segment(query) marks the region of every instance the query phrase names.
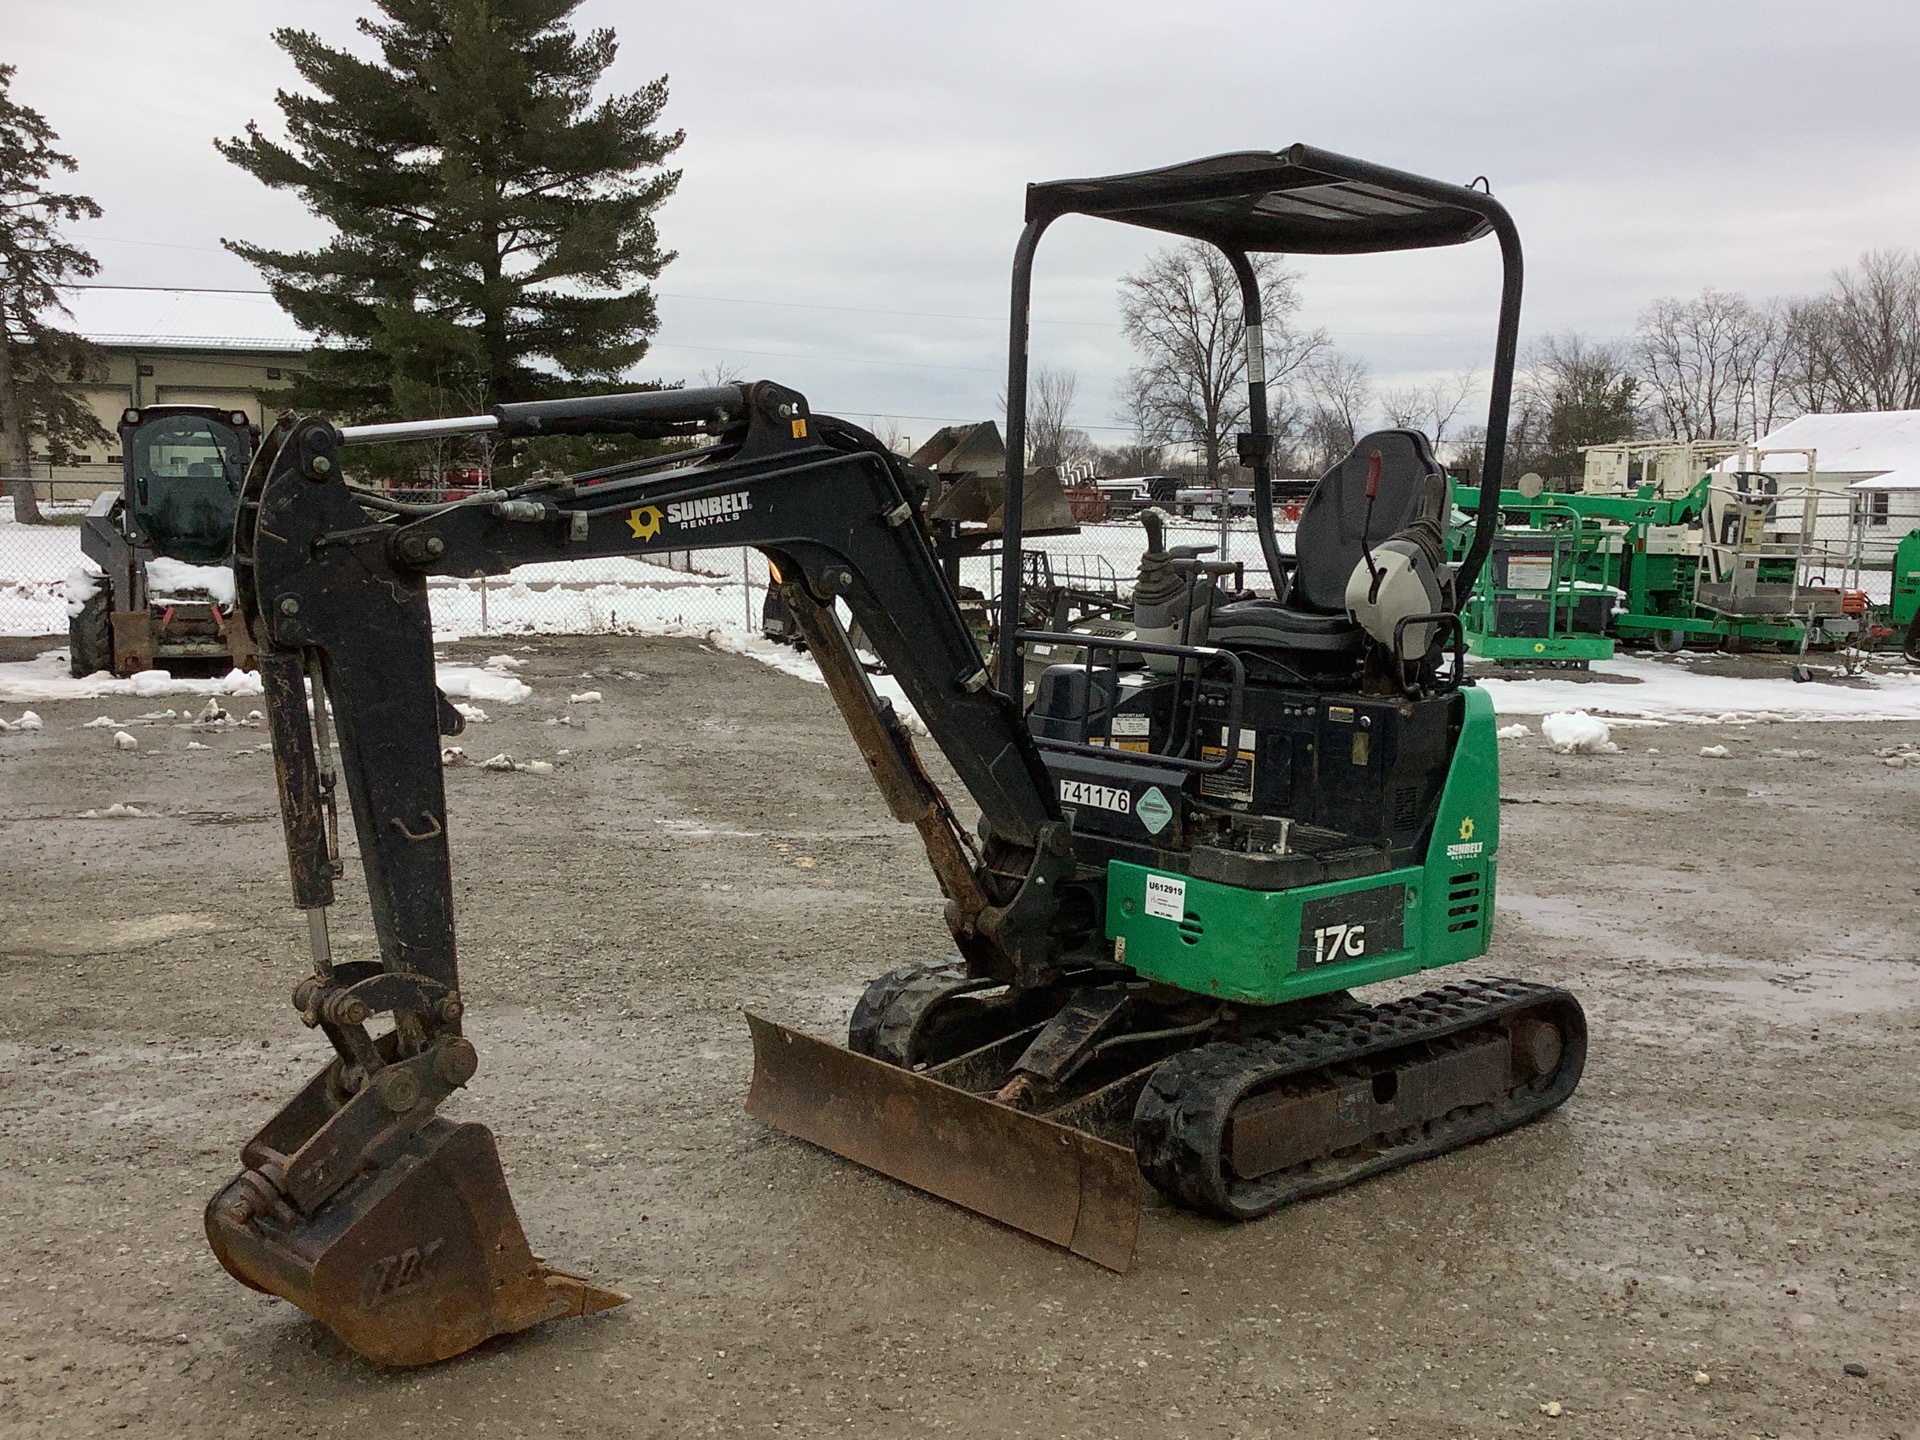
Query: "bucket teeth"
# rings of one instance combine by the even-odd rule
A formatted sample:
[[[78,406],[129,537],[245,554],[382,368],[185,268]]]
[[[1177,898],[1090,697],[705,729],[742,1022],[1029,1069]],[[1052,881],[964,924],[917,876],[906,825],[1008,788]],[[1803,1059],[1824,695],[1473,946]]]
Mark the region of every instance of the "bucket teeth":
[[[583,1277],[548,1268],[543,1275],[549,1292],[565,1299],[567,1307],[554,1318],[571,1318],[599,1313],[627,1303],[631,1297],[627,1293],[600,1286]]]

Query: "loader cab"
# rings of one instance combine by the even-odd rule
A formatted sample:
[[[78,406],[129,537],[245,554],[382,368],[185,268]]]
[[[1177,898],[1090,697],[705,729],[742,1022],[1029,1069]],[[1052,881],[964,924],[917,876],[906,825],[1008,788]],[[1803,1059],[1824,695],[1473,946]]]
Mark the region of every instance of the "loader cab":
[[[241,482],[257,439],[257,431],[245,412],[197,406],[161,405],[123,411],[119,431],[124,467],[124,517],[130,534],[160,556],[196,564],[217,564],[228,560]]]

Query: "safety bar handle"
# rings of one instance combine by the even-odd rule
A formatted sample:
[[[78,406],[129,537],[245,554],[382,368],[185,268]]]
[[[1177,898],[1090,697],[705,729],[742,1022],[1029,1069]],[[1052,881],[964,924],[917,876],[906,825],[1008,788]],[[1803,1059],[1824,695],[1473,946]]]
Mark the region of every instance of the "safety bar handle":
[[[1451,676],[1436,680],[1436,689],[1457,689],[1472,683],[1465,676],[1466,643],[1462,618],[1458,612],[1441,611],[1404,616],[1396,622],[1393,633],[1392,653],[1403,667],[1409,662],[1404,653],[1404,635],[1409,626],[1431,623],[1439,626],[1443,636],[1450,630],[1453,638],[1451,652],[1454,662]],[[1407,686],[1409,698],[1418,698],[1418,686]]]
[[[1018,641],[1068,645],[1086,650],[1085,668],[1092,670],[1094,654],[1099,651],[1131,652],[1199,661],[1202,673],[1210,664],[1224,663],[1231,671],[1227,732],[1237,743],[1223,747],[1225,752],[1219,761],[1197,760],[1172,755],[1126,751],[1115,747],[1094,746],[1035,735],[1034,744],[1041,749],[1079,754],[1144,766],[1156,765],[1198,773],[1220,773],[1235,763],[1244,709],[1246,677],[1243,661],[1233,652],[1216,647],[1148,642],[1074,632],[1020,630],[1016,631]],[[1194,719],[1190,716],[1188,728],[1190,734]]]

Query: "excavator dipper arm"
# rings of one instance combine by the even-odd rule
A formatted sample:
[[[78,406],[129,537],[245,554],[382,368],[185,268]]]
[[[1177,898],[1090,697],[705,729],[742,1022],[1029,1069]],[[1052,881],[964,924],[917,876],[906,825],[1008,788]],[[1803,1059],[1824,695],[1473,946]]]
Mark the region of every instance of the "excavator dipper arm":
[[[620,1303],[625,1297],[544,1266],[527,1247],[486,1128],[439,1119],[435,1107],[476,1072],[477,1054],[462,1034],[440,735],[458,732],[459,717],[436,689],[427,577],[492,575],[531,562],[749,545],[762,550],[895,817],[916,824],[947,900],[947,920],[970,971],[983,981],[1038,987],[1057,979],[1064,955],[1098,943],[1097,908],[1077,894],[1068,830],[1016,703],[996,691],[926,539],[901,469],[865,432],[811,412],[797,392],[766,383],[509,405],[471,421],[341,431],[319,419],[283,423],[258,453],[242,498],[236,546],[239,598],[258,643],[297,906],[308,911],[315,970],[293,997],[305,1021],[324,1030],[338,1055],[242,1152],[244,1171],[209,1204],[206,1227],[217,1255],[236,1278],[299,1303],[365,1355],[390,1363],[422,1363],[459,1353],[488,1336]],[[341,445],[459,427],[510,437],[556,433],[715,434],[716,443],[669,462],[645,462],[435,507],[402,506],[348,486],[342,475]],[[336,862],[328,830],[335,780],[328,724],[333,724],[379,943],[379,960],[336,960],[324,925]],[[892,706],[875,694],[833,609],[844,600],[984,814],[977,849],[923,768]],[[376,1038],[367,1027],[382,1014],[393,1027]]]

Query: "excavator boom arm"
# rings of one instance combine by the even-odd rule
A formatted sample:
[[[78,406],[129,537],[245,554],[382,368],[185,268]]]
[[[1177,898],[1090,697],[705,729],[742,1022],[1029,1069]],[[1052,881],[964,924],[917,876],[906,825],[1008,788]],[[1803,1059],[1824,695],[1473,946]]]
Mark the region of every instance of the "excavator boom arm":
[[[463,1037],[440,736],[458,732],[461,718],[435,686],[428,577],[497,574],[533,562],[751,546],[762,551],[893,814],[917,826],[948,902],[947,921],[974,975],[1019,986],[1047,984],[1058,972],[1062,899],[1075,870],[1067,827],[1017,703],[996,691],[933,554],[897,463],[866,433],[811,412],[795,391],[766,383],[505,406],[478,420],[342,431],[317,419],[282,423],[250,468],[235,535],[238,591],[261,661],[296,903],[309,914],[315,973],[294,992],[303,1020],[326,1033],[339,1057],[242,1150],[245,1169],[210,1204],[206,1226],[217,1254],[237,1279],[295,1300],[372,1358],[407,1364],[454,1354],[488,1336],[623,1299],[537,1262],[521,1235],[487,1131],[438,1119],[436,1106],[475,1073],[477,1054]],[[434,507],[404,506],[343,480],[342,440],[391,441],[463,426],[504,434],[718,435],[708,448]],[[328,839],[336,778],[327,725],[333,724],[380,948],[378,961],[335,958],[324,924],[336,854]],[[834,611],[844,601],[984,814],[977,851],[918,758],[900,720],[872,688]],[[389,1014],[393,1029],[376,1037],[368,1025]]]

